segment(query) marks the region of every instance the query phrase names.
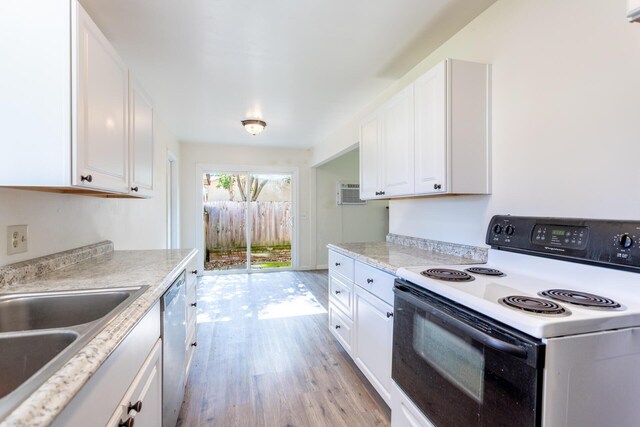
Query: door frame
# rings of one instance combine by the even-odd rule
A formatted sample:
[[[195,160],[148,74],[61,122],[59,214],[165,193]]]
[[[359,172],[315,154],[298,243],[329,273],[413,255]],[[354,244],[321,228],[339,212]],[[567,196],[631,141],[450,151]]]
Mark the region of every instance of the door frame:
[[[167,249],[175,249],[180,248],[180,230],[179,226],[180,222],[179,213],[179,163],[178,159],[169,149],[167,152],[167,160],[166,164],[167,170],[166,176],[167,194],[167,241]]]
[[[299,219],[299,168],[294,166],[244,165],[246,164],[208,164],[196,163],[195,185],[197,197],[196,198],[196,246],[198,250],[197,260],[203,275],[237,274],[250,273],[258,273],[276,271],[289,271],[298,269],[299,241],[299,229],[298,225]],[[292,234],[291,251],[292,265],[288,268],[273,268],[256,270],[252,270],[250,266],[243,270],[206,271],[204,268],[204,230],[202,226],[202,214],[204,207],[202,195],[202,178],[205,172],[224,172],[244,173],[249,174],[253,173],[260,174],[291,174],[292,178],[291,189],[291,198],[293,219],[292,224],[293,229]]]

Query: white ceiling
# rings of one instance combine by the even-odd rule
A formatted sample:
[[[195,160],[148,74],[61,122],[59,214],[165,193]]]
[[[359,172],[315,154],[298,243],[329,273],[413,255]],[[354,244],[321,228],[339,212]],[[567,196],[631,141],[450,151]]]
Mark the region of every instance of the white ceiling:
[[[297,147],[312,147],[349,120],[386,88],[497,0],[190,0],[80,0],[83,5],[123,57],[154,101],[159,115],[180,141],[186,142]],[[240,120],[251,116],[262,117],[269,125],[260,136],[251,136],[241,127]]]

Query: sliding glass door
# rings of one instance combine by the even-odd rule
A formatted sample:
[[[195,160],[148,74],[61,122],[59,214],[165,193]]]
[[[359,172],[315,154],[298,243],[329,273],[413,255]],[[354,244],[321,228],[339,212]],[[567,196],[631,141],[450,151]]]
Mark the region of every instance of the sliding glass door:
[[[205,271],[220,272],[237,272],[292,268],[293,220],[292,174],[276,174],[226,171],[211,171],[203,173],[203,214]]]

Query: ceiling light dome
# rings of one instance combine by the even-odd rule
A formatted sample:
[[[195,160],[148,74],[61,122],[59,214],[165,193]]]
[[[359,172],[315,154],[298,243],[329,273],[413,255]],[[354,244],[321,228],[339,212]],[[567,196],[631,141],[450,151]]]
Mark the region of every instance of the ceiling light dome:
[[[247,131],[248,132],[253,135],[256,135],[262,132],[266,126],[266,122],[262,120],[256,119],[247,119],[241,121],[242,124]]]

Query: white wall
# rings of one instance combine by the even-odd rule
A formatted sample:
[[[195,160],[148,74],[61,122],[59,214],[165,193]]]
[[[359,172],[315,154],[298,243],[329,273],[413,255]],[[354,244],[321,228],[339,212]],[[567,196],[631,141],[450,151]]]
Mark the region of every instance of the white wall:
[[[310,185],[313,179],[309,164],[310,150],[301,150],[263,147],[181,143],[180,156],[181,180],[181,241],[183,247],[196,247],[198,242],[197,233],[202,233],[202,213],[197,210],[202,197],[201,177],[197,172],[198,165],[232,165],[281,168],[298,168],[298,176],[297,195],[299,214],[297,221],[298,231],[298,267],[302,269],[313,268],[315,264],[315,227],[311,227],[310,208],[310,200],[315,197],[315,185]]]
[[[154,249],[166,247],[166,158],[168,149],[178,156],[180,149],[176,140],[156,116],[155,121],[155,152],[154,177],[155,197],[146,200],[130,199],[109,199],[67,194],[61,194],[22,190],[0,189],[0,266],[53,253],[104,240],[112,240],[116,250],[133,249]],[[7,256],[7,225],[29,224],[29,249],[26,253]]]
[[[358,119],[397,92],[419,75],[446,57],[486,62],[493,64],[493,194],[489,196],[444,197],[390,201],[390,232],[394,233],[474,245],[483,245],[486,225],[491,215],[501,213],[627,219],[640,219],[640,132],[638,127],[640,106],[640,25],[626,23],[626,0],[500,0],[428,57],[362,112],[351,122],[314,151],[313,163],[319,162],[353,143],[351,139],[357,132]]]
[[[317,262],[318,268],[326,268],[328,264],[328,254],[326,246],[329,243],[384,241],[388,230],[388,201],[368,201],[366,205],[347,205],[337,206],[336,201],[336,185],[339,180],[348,183],[359,183],[359,150],[355,149],[321,166],[316,168],[316,232],[317,239],[316,244]]]

